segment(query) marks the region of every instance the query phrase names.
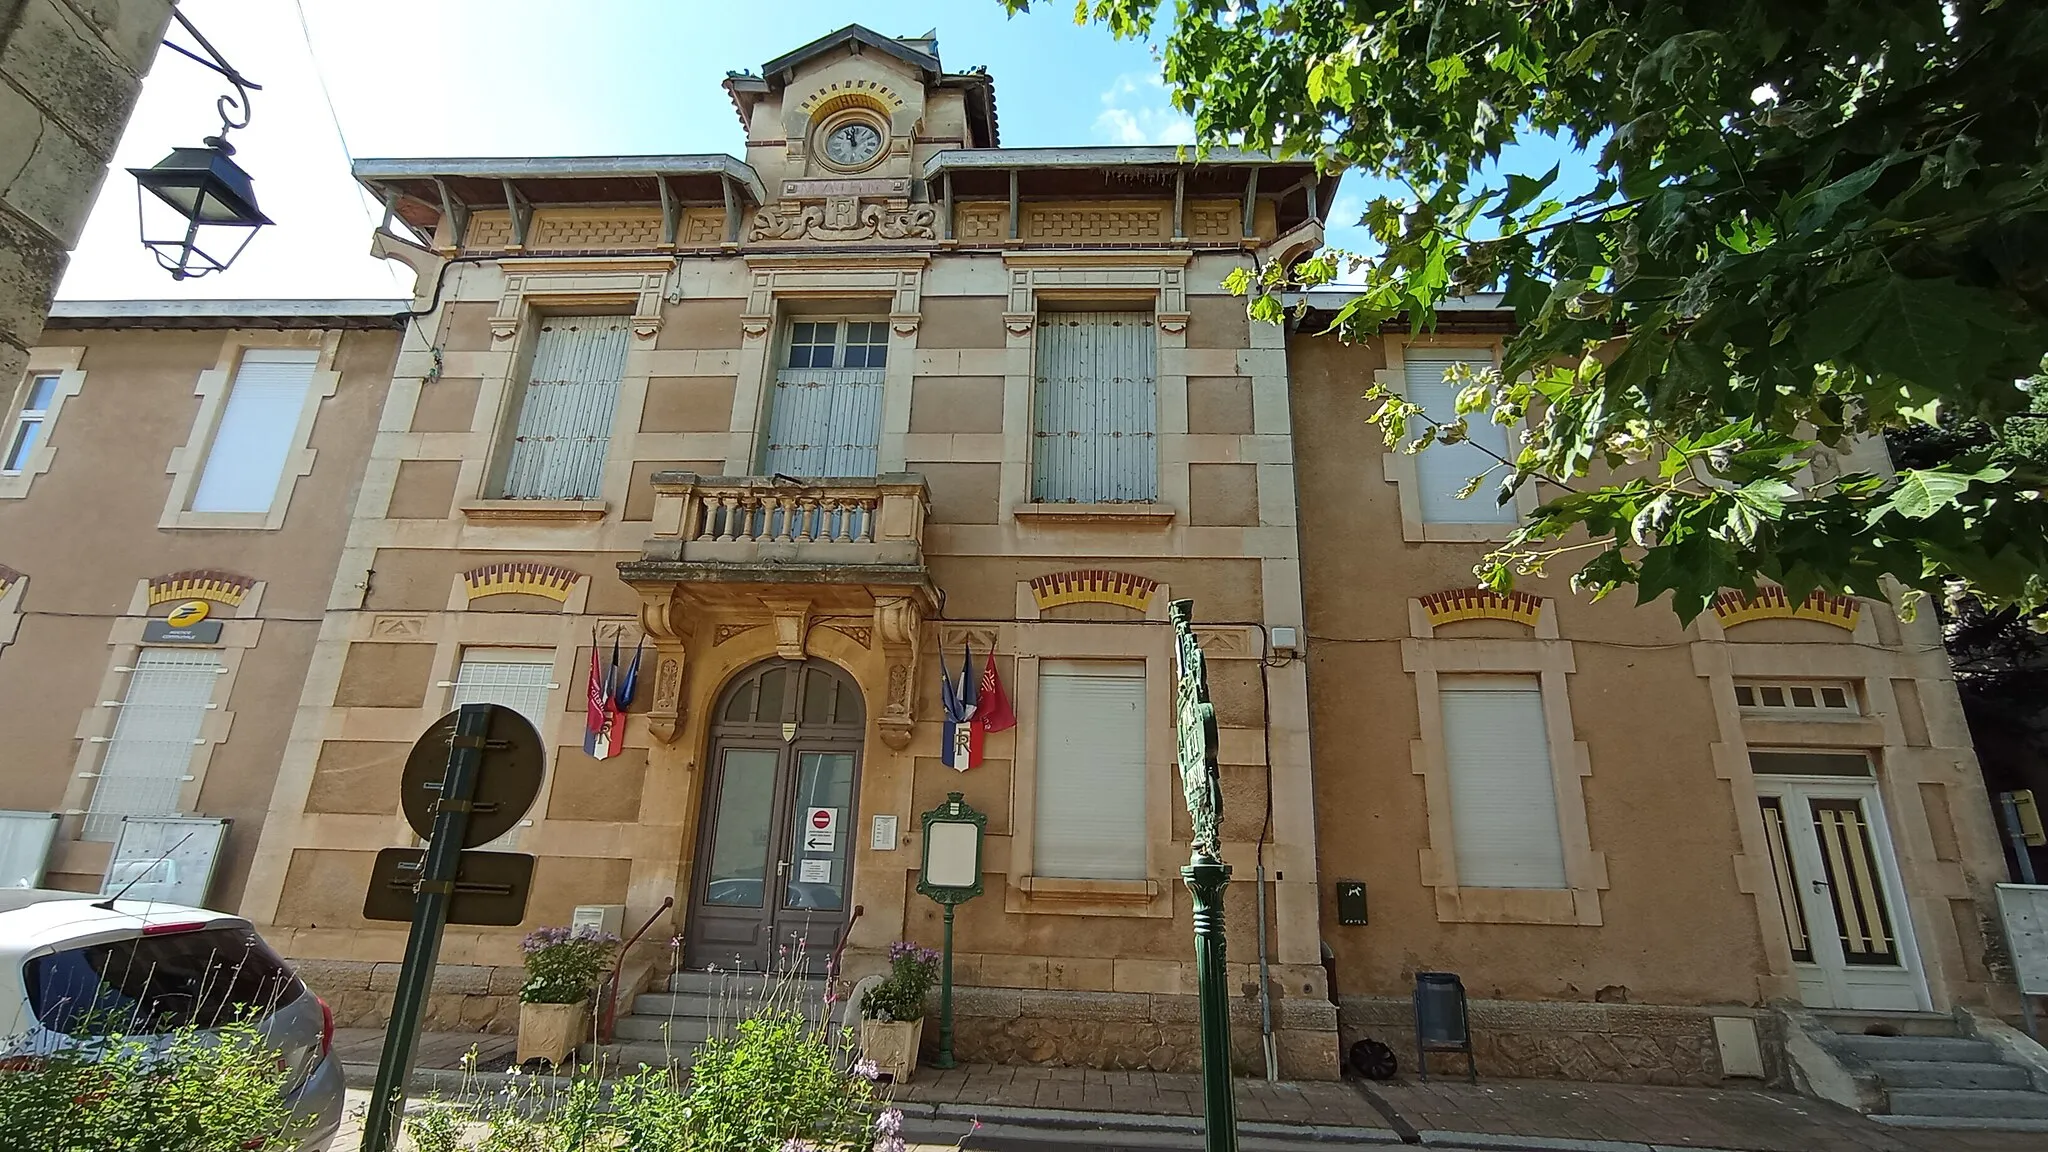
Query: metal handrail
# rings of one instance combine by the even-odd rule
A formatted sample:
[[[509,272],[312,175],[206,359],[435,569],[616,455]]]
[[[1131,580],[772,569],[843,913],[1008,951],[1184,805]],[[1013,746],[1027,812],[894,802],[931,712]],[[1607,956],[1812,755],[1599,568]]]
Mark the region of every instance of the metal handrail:
[[[828,962],[826,975],[828,992],[832,981],[836,979],[840,970],[840,961],[854,925],[864,912],[864,906],[856,904]]]
[[[597,1044],[612,1043],[616,1012],[618,984],[629,950],[661,916],[675,905],[674,896],[669,896],[638,930],[620,948],[616,962],[605,984],[597,1033]]]

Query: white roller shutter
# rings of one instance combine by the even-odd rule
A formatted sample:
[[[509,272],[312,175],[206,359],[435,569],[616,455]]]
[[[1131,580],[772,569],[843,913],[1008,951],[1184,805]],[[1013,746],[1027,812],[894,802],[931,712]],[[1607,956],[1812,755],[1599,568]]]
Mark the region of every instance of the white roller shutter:
[[[546,726],[554,652],[548,649],[492,648],[477,647],[464,649],[450,703],[451,709],[470,703],[493,703],[508,707],[524,716],[541,736],[544,749],[549,739]],[[513,849],[519,843],[521,829],[517,826],[488,844],[499,850]]]
[[[274,502],[296,433],[318,358],[315,351],[254,349],[244,352],[224,404],[190,507],[195,512],[268,512]]]
[[[1457,495],[1471,479],[1498,463],[1478,446],[1508,457],[1508,430],[1482,412],[1470,414],[1467,443],[1433,445],[1414,456],[1423,522],[1441,524],[1513,523],[1517,518],[1516,508],[1495,503],[1500,471],[1490,476],[1470,498],[1460,500]],[[1456,420],[1456,397],[1465,385],[1445,380],[1445,372],[1458,363],[1470,364],[1475,370],[1495,367],[1491,353],[1479,350],[1410,350],[1404,353],[1405,384],[1409,401],[1421,406],[1428,418],[1444,424]]]
[[[1531,676],[1441,676],[1439,682],[1445,753],[1450,785],[1456,865],[1460,887],[1560,889],[1568,887],[1539,680]]]
[[[1039,669],[1033,871],[1038,876],[1104,879],[1143,879],[1146,875],[1145,697],[1143,662],[1042,660]]]
[[[179,801],[221,669],[217,652],[204,649],[143,649],[138,653],[90,801],[81,836],[86,840],[114,841],[126,815],[171,815],[179,812]]]

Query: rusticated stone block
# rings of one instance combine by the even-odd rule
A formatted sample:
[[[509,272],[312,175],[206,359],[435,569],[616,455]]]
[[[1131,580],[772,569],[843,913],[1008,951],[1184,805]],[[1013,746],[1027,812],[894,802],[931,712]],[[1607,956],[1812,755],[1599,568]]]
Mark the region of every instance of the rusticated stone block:
[[[524,985],[526,976],[523,968],[506,965],[491,968],[487,987],[485,991],[492,995],[503,996],[516,996]]]
[[[438,965],[433,982],[434,991],[440,993],[482,995],[490,992],[491,967],[474,965]]]
[[[331,1001],[334,994],[354,990],[368,990],[371,986],[372,963],[362,961],[307,959],[292,961],[292,966],[305,984],[323,997]]]
[[[374,990],[383,991],[396,991],[403,964],[392,962],[380,962],[375,964],[371,975],[369,987]]]

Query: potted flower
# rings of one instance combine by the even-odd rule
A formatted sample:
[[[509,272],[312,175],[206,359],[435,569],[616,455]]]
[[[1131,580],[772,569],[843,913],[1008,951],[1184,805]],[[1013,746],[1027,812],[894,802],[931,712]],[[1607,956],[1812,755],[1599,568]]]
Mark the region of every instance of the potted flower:
[[[916,1066],[921,1039],[926,994],[937,981],[940,957],[936,951],[905,940],[890,945],[890,972],[867,990],[860,1002],[861,1023],[860,1044],[864,1057],[899,1083],[909,1080]]]
[[[589,1003],[619,938],[587,925],[574,928],[540,928],[521,941],[527,978],[520,992],[521,1003],[516,1059],[520,1064],[537,1057],[555,1065],[562,1064],[586,1036]]]

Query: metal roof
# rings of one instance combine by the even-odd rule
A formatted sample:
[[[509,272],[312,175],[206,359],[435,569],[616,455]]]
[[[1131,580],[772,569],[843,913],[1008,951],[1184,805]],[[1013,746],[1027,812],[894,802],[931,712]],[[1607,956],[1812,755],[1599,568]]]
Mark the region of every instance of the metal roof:
[[[766,202],[766,190],[758,174],[742,160],[723,154],[644,155],[506,158],[502,157],[441,157],[355,160],[352,175],[365,184],[381,181],[458,177],[480,179],[594,178],[599,177],[725,175],[742,185],[758,204]]]
[[[1284,158],[1236,149],[1213,149],[1204,154],[1191,146],[1108,146],[1017,148],[949,149],[935,154],[924,164],[923,175],[928,179],[946,171],[1153,166],[1274,167],[1313,167],[1315,158],[1303,156]]]

